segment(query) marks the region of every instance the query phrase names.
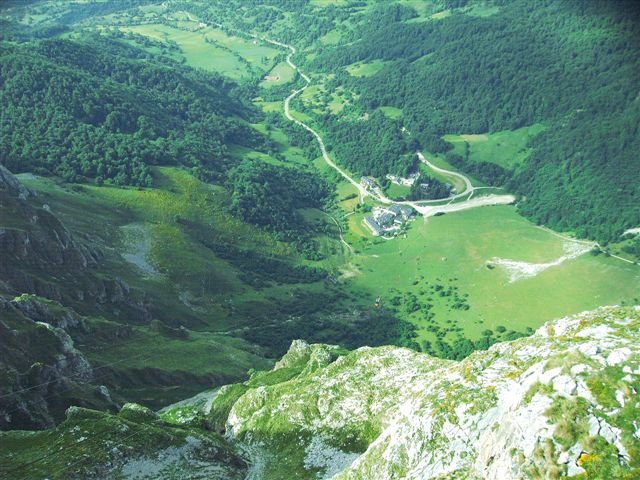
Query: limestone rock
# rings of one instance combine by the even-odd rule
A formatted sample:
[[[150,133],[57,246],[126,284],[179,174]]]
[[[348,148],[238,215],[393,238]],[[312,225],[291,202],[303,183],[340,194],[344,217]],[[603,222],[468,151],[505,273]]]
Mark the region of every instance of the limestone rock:
[[[285,468],[304,478],[362,479],[432,478],[508,479],[515,478],[550,478],[587,472],[593,479],[608,471],[620,476],[638,474],[640,444],[633,421],[640,417],[637,370],[640,363],[640,309],[608,307],[551,322],[530,337],[496,345],[486,351],[476,352],[461,362],[446,361],[397,347],[362,348],[285,382],[251,388],[249,384],[230,410],[227,435],[245,445],[260,468],[256,478],[277,478]],[[322,346],[296,341],[276,369],[323,351]]]

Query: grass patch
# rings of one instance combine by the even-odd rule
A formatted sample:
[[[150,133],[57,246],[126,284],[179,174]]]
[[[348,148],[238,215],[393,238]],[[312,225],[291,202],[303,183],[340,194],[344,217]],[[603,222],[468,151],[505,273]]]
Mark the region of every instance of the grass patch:
[[[213,41],[217,44],[229,49],[241,56],[254,67],[267,72],[272,66],[276,58],[281,52],[279,50],[257,40],[243,38],[229,35],[221,30],[213,28],[208,28],[205,34],[206,38]]]
[[[332,6],[343,6],[348,4],[348,0],[310,0],[311,5],[322,8]]]
[[[405,186],[399,185],[393,183],[389,183],[391,184],[386,188],[385,192],[389,198],[396,200],[406,199],[410,192],[410,188]]]
[[[564,255],[563,240],[538,228],[519,216],[512,206],[501,206],[475,209],[413,222],[406,237],[388,241],[372,238],[362,223],[363,213],[349,216],[350,232],[347,239],[362,254],[352,260],[354,274],[348,282],[354,292],[371,292],[374,297],[381,295],[384,306],[396,310],[399,316],[414,323],[418,327],[419,340],[437,340],[433,327],[443,330],[451,340],[459,334],[478,340],[486,329],[495,331],[499,324],[507,328],[505,334],[512,330],[521,332],[542,325],[545,321],[605,305],[618,303],[640,289],[640,277],[635,266],[602,257],[594,257],[587,254],[544,271],[536,276],[511,283],[505,272],[499,268],[487,269],[487,261],[494,257],[537,263],[549,262]],[[462,303],[471,306],[468,310],[454,308],[456,295]]]
[[[378,72],[385,66],[387,62],[380,60],[376,60],[369,63],[361,63],[361,62],[350,65],[346,67],[347,71],[351,76],[360,77],[369,77],[374,75]]]
[[[468,144],[470,160],[477,162],[487,162],[494,163],[508,169],[516,167],[524,163],[528,157],[532,153],[532,149],[527,147],[528,141],[547,127],[541,124],[536,124],[511,131],[507,130],[488,134],[472,135],[445,135],[442,139],[454,145],[454,152],[465,157]]]
[[[397,119],[402,117],[403,113],[402,109],[390,106],[384,106],[379,108],[388,118],[394,119]]]
[[[240,59],[239,59],[230,51],[205,41],[205,35],[199,31],[186,31],[162,24],[147,24],[129,27],[119,27],[123,31],[130,31],[164,42],[173,41],[178,45],[187,64],[195,68],[200,68],[210,71],[215,71],[237,80],[241,78],[250,76],[250,72]]]
[[[269,88],[270,87],[278,86],[289,83],[295,78],[295,71],[285,62],[280,62],[271,70],[267,73],[265,77],[260,84],[263,87]]]
[[[340,43],[341,37],[341,33],[336,30],[332,30],[326,34],[319,39],[319,42],[324,45],[334,45]]]
[[[473,6],[463,12],[467,15],[477,17],[488,17],[496,14],[500,12],[500,7],[496,6],[492,6],[484,4],[478,4],[471,5]]]

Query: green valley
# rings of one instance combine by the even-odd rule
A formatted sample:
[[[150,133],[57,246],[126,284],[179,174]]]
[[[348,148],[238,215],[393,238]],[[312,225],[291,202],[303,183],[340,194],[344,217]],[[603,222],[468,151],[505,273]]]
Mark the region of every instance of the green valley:
[[[0,7],[0,376],[0,429],[31,432],[0,434],[0,446],[17,454],[16,466],[0,453],[0,477],[26,466],[25,478],[84,476],[123,478],[176,478],[201,466],[211,478],[280,478],[290,469],[306,479],[365,469],[360,478],[375,478],[364,462],[393,446],[375,444],[389,425],[372,414],[345,437],[320,437],[279,418],[260,419],[259,405],[270,408],[290,393],[300,399],[303,383],[344,371],[345,378],[378,364],[382,376],[395,368],[454,369],[468,381],[467,365],[481,372],[512,344],[540,347],[546,323],[565,316],[589,333],[581,312],[596,310],[595,324],[613,324],[612,316],[634,317],[640,296],[640,163],[634,154],[640,145],[638,26],[635,3],[482,0],[236,0],[8,1]],[[587,433],[559,431],[553,448],[539,444],[526,469],[536,479],[556,452],[574,456],[574,441]],[[565,409],[586,410],[550,394],[549,419]],[[580,340],[559,335],[553,347],[580,350]],[[616,382],[625,399],[633,383],[615,371]],[[629,431],[625,400],[614,424]],[[479,393],[487,404],[497,401],[489,381]],[[600,473],[611,465],[597,456],[586,460]],[[636,450],[625,457],[620,468],[637,466]],[[54,448],[75,453],[50,461]],[[513,356],[513,368],[523,375],[527,367]],[[616,342],[629,346],[616,322]],[[317,414],[305,411],[298,416],[303,423]],[[634,372],[634,352],[623,359]],[[101,436],[111,442],[103,449],[95,439]],[[77,455],[97,455],[71,465]],[[296,452],[293,434],[305,448]],[[392,396],[404,399],[397,384]]]

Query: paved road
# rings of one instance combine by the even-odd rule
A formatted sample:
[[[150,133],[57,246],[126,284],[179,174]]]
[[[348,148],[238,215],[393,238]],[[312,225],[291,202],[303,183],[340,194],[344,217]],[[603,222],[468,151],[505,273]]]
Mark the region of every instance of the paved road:
[[[289,50],[286,61],[292,69],[297,71],[306,83],[302,88],[295,90],[284,100],[284,112],[287,119],[302,127],[314,136],[319,145],[324,161],[357,189],[362,200],[365,196],[370,196],[380,203],[387,204],[401,204],[410,206],[425,217],[432,216],[441,213],[453,212],[482,206],[514,203],[515,199],[514,195],[489,195],[460,202],[443,205],[430,205],[430,203],[441,202],[445,199],[426,201],[394,201],[383,194],[380,190],[374,191],[367,189],[342,169],[330,158],[323,140],[319,133],[305,123],[293,117],[290,111],[290,101],[308,88],[312,80],[293,63],[292,57],[296,52],[296,48],[290,45],[253,34],[248,34],[252,37],[260,40]],[[428,161],[421,152],[417,152],[419,159],[434,170],[444,174],[459,177],[465,184],[465,191],[447,199],[451,200],[460,198],[482,187],[474,187],[465,175],[440,168]]]

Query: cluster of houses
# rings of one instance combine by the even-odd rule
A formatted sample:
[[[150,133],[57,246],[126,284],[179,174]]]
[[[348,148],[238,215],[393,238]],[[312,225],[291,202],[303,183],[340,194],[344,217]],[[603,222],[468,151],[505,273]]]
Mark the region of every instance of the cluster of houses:
[[[414,184],[420,177],[420,172],[415,172],[406,177],[401,177],[389,174],[386,175],[386,178],[395,184],[402,186],[410,187],[414,185]]]
[[[364,222],[375,236],[392,236],[397,234],[406,223],[415,217],[415,213],[413,209],[407,206],[401,205],[392,205],[387,207],[373,207],[372,211],[372,215],[365,217]]]
[[[361,182],[360,182],[363,187],[368,190],[372,190],[378,187],[378,185],[375,179],[375,178],[367,176],[362,176],[361,178]]]

